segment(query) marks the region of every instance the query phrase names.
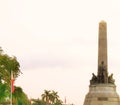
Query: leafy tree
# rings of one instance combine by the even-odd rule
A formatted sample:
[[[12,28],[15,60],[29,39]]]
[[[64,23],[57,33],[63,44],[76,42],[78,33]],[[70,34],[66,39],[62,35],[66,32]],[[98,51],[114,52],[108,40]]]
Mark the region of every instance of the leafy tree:
[[[41,101],[38,97],[38,99],[32,99],[32,103],[33,101],[32,105],[46,105],[46,104],[42,99]]]
[[[30,102],[27,96],[23,91],[21,87],[15,87],[15,90],[13,94],[13,105],[30,105]]]
[[[57,100],[53,105],[63,105],[61,100]]]
[[[13,72],[14,76],[14,78],[17,78],[21,72],[19,68],[20,68],[20,66],[19,62],[18,62],[16,57],[15,56],[11,57],[6,54],[5,55],[3,51],[0,47],[0,81],[4,81],[6,83],[10,84],[11,70]]]
[[[1,48],[0,46],[0,102],[5,103],[7,102],[5,101],[10,99],[10,90],[11,84],[10,86],[11,80],[11,73],[12,71],[14,75],[14,79],[15,79],[19,76],[21,72],[19,68],[20,68],[19,62],[18,62],[16,57],[15,56],[11,57],[9,55],[5,54]]]
[[[8,88],[6,83],[2,84],[4,83],[0,83],[0,103],[6,102],[7,100],[6,99],[8,98],[5,98],[9,96],[9,93]]]

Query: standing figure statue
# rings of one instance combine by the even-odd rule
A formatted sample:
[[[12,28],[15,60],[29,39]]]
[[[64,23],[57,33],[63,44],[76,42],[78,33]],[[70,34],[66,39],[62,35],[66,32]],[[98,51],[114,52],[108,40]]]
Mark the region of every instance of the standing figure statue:
[[[98,83],[108,83],[108,75],[106,66],[104,65],[104,61],[102,61],[100,66],[98,68]]]

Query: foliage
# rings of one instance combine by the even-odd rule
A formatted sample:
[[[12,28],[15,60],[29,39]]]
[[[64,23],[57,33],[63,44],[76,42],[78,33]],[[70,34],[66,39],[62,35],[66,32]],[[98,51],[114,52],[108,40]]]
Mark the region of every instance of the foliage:
[[[11,83],[10,85],[11,81],[11,72],[13,72],[14,78],[15,79],[19,76],[21,72],[19,68],[20,68],[19,62],[18,62],[16,57],[15,56],[11,57],[9,55],[5,54],[1,48],[0,46],[0,103],[5,104],[10,102],[7,101],[10,101],[10,91],[11,93],[10,89],[11,91],[10,87],[11,89]]]
[[[62,101],[59,99],[58,92],[53,91],[55,90],[50,91],[52,90],[44,90],[44,93],[41,95],[41,99],[37,98],[39,99],[32,99],[32,105],[62,105]]]
[[[10,92],[7,90],[9,90],[7,84],[6,83],[2,84],[4,83],[0,83],[0,103],[5,102],[7,98],[8,97]]]
[[[2,102],[2,105],[8,105],[6,104],[10,103],[10,88],[11,72],[13,72],[14,78],[15,79],[19,76],[21,72],[19,68],[20,68],[19,62],[18,62],[16,57],[15,56],[11,57],[8,55],[3,53],[3,51],[0,46],[0,105]],[[59,99],[58,92],[47,90],[46,89],[42,95],[41,94],[42,99],[41,100],[39,99],[32,99],[32,105],[62,105],[62,101]],[[14,93],[12,94],[13,98],[13,105],[30,105],[30,102],[27,96],[23,91],[21,87],[15,87]]]
[[[42,99],[46,104],[47,105],[62,105],[62,101],[59,99],[58,92],[55,92],[53,89],[52,91],[48,90],[44,90],[44,93],[41,95]]]
[[[15,56],[11,57],[8,55],[3,53],[3,51],[0,47],[0,81],[4,81],[6,83],[10,84],[11,71],[13,71],[14,77],[14,79],[18,77],[21,72],[19,68],[20,68],[19,62],[18,62],[16,57]]]
[[[38,98],[39,99],[32,99],[32,103],[33,101],[32,105],[46,105],[46,103]]]
[[[30,105],[30,104],[29,100],[27,96],[23,91],[21,87],[15,87],[15,90],[13,94],[13,105]]]

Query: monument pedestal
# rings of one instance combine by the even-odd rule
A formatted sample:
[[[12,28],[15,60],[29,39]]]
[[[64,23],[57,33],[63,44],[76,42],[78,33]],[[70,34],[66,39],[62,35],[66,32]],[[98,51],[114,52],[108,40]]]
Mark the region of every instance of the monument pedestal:
[[[116,91],[116,86],[113,84],[93,84],[95,85],[90,85],[89,87],[89,91],[85,98],[84,105],[120,105],[120,100],[119,96]]]

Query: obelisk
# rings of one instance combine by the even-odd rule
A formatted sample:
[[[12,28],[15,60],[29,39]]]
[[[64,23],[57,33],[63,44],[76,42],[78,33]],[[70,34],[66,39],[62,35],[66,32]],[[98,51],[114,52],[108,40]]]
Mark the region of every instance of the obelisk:
[[[108,83],[108,78],[107,63],[107,25],[105,21],[101,21],[99,24],[99,37],[98,42],[99,40],[98,45],[98,82],[103,83]],[[103,67],[104,71],[103,71],[101,67]]]
[[[98,45],[99,45],[98,50],[98,65],[100,65],[102,61],[103,62],[105,63],[103,64],[107,66],[107,25],[105,21],[101,21],[99,24],[99,35],[98,42],[99,40]]]
[[[120,100],[119,96],[116,91],[116,86],[114,82],[116,81],[113,78],[113,74],[112,74],[108,76],[108,69],[107,65],[108,67],[107,60],[107,23],[105,21],[101,21],[99,24],[99,29],[98,46],[98,67],[97,74],[96,76],[93,72],[92,75],[92,79],[90,80],[89,91],[85,98],[84,105],[120,105]]]

